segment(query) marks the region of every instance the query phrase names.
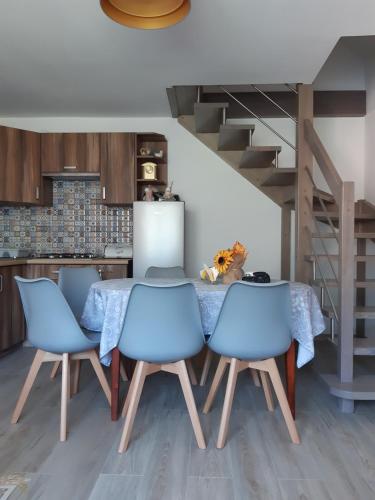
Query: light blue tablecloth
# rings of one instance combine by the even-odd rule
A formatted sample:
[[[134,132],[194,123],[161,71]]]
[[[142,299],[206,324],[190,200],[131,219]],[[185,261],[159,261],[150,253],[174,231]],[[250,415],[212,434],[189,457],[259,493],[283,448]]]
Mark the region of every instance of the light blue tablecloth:
[[[191,281],[196,288],[200,306],[203,330],[206,335],[211,334],[214,329],[225,294],[228,286],[221,284],[214,285],[198,280],[115,279],[102,281],[92,285],[87,299],[81,321],[82,326],[88,329],[102,332],[100,347],[100,356],[102,364],[109,365],[111,361],[111,350],[117,345],[121,332],[130,291],[133,285],[138,282],[160,284],[182,281]],[[313,289],[309,286],[304,284],[290,282],[293,322],[293,338],[297,340],[299,344],[297,360],[297,366],[301,367],[314,357],[314,337],[325,331],[325,324],[319,304]]]

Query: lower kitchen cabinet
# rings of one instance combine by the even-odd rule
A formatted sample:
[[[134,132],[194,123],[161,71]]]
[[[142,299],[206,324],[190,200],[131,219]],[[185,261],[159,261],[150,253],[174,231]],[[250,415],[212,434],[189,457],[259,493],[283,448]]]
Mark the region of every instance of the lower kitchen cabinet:
[[[100,273],[103,280],[116,279],[118,279],[130,277],[129,272],[128,265],[124,264],[120,265],[116,264],[112,265],[106,265],[101,265],[97,266],[98,272]]]
[[[0,352],[4,351],[21,343],[25,337],[25,325],[23,311],[17,285],[13,277],[19,275],[23,276],[24,266],[9,266],[5,267],[0,267]]]
[[[29,264],[28,267],[28,273],[27,271],[28,278],[32,278],[45,277],[57,282],[59,270],[62,267],[87,267],[87,266],[96,268],[101,276],[103,280],[110,279],[125,278],[129,277],[129,267],[127,263],[107,264],[85,264],[75,261],[74,265],[70,263],[68,264]]]

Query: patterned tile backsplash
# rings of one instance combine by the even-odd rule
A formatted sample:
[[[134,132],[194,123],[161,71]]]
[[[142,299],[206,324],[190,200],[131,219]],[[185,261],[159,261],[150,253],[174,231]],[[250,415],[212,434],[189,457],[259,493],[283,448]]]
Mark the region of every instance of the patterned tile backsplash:
[[[101,204],[100,193],[100,183],[96,181],[53,181],[53,207],[0,207],[0,247],[23,248],[29,248],[35,253],[68,252],[87,252],[102,255],[106,244],[117,243],[132,243],[133,230],[132,221],[132,208],[108,207]]]

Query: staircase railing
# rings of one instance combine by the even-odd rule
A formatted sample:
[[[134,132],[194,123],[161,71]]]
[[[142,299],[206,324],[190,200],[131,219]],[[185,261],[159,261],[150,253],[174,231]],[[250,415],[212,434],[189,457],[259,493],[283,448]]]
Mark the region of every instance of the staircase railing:
[[[354,183],[343,181],[336,169],[328,153],[322,143],[314,127],[311,119],[305,119],[303,126],[304,139],[331,191],[338,209],[338,225],[336,237],[338,244],[338,273],[337,277],[338,283],[338,309],[337,313],[339,330],[338,339],[338,355],[337,364],[338,376],[341,382],[353,382],[353,344],[354,322],[354,243],[355,236],[354,228]],[[336,233],[333,223],[323,202],[322,208],[327,217],[327,221],[332,231]],[[349,410],[352,404],[351,400],[341,400],[342,408]],[[312,184],[314,179],[309,179]]]
[[[253,117],[259,121],[263,125],[279,138],[286,144],[295,151],[298,148],[294,145],[280,133],[270,125],[261,117],[247,106],[243,103],[223,86],[220,86],[221,90],[250,114]],[[255,90],[259,92],[279,109],[296,123],[297,122],[292,116],[265,93],[259,89],[259,88],[252,84],[250,84]]]

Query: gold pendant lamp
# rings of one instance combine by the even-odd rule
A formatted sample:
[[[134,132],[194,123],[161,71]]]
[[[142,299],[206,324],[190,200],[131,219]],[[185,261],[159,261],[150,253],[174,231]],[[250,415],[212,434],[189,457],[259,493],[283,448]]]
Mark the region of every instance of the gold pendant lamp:
[[[188,14],[190,10],[190,0],[100,0],[101,6],[106,15],[116,22],[129,27],[141,29],[162,29],[173,25],[183,20]]]

